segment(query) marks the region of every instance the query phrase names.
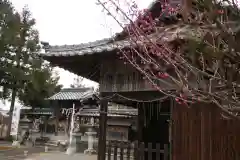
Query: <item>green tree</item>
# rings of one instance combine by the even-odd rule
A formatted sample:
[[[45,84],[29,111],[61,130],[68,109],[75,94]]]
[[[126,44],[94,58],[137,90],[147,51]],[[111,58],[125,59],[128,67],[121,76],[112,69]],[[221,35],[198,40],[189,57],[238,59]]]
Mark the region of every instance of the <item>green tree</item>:
[[[13,50],[12,45],[14,37],[15,36],[13,31],[15,26],[14,23],[16,20],[16,16],[13,9],[12,5],[9,1],[5,0],[1,0],[0,3],[0,67],[1,65],[0,72],[0,84],[3,88],[3,91],[1,95],[1,98],[7,98],[10,94],[8,89],[11,88],[11,75],[10,71],[13,70],[13,56],[12,54]]]
[[[3,91],[0,98],[8,98],[11,100],[10,113],[10,120],[9,125],[11,125],[12,114],[14,107],[16,97],[18,96],[21,101],[24,105],[42,107],[47,105],[47,103],[44,99],[60,89],[62,87],[57,85],[59,77],[52,76],[52,68],[45,64],[43,60],[37,55],[41,48],[39,41],[39,36],[38,32],[34,27],[35,23],[35,19],[32,18],[29,10],[25,6],[21,13],[15,11],[14,8],[10,2],[6,0],[0,0],[0,66],[1,64],[0,73],[0,85],[3,86]],[[10,126],[8,134],[10,134]]]
[[[36,68],[31,71],[31,80],[26,83],[25,82],[24,88],[21,89],[18,94],[19,99],[23,104],[23,105],[40,108],[49,107],[49,103],[50,102],[45,99],[60,91],[62,87],[62,85],[58,85],[59,76],[53,76],[52,68],[47,64],[43,64],[42,63],[41,68]]]

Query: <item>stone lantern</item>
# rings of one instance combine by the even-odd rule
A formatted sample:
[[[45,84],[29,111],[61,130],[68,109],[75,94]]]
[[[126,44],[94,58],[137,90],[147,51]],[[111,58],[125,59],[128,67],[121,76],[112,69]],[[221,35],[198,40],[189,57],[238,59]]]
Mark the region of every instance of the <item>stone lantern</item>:
[[[30,119],[29,120],[25,114],[24,118],[20,119],[20,126],[21,132],[20,133],[20,137],[22,140],[20,141],[23,141],[24,135],[27,133],[25,132],[29,132],[29,135],[31,133],[32,123],[32,121]],[[32,145],[32,142],[28,141],[27,141],[26,145],[28,146]]]
[[[90,122],[90,124],[87,132],[86,133],[88,137],[88,150],[87,148],[84,152],[84,154],[96,154],[96,150],[93,148],[94,140],[97,134],[97,133],[94,129],[94,125],[95,125],[94,121],[94,117],[91,117]]]
[[[25,114],[24,118],[20,119],[20,127],[22,131],[30,130],[28,129],[32,127],[31,124],[32,126],[32,121],[30,119],[29,120]]]

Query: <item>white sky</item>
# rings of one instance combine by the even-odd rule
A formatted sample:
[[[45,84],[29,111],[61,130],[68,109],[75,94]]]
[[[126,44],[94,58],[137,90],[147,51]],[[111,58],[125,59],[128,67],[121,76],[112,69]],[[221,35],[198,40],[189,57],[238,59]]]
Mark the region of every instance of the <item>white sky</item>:
[[[102,7],[96,5],[97,0],[67,0],[69,1],[61,0],[11,0],[13,4],[17,10],[21,10],[25,5],[27,5],[36,21],[36,27],[40,33],[40,38],[42,41],[46,41],[50,43],[50,45],[56,45],[75,44],[84,43],[101,39],[110,37],[113,33],[121,31],[121,29],[115,21],[110,17],[105,15],[102,11]],[[70,84],[72,84],[74,75],[60,69],[60,83],[64,85],[64,87],[69,87]],[[151,0],[138,0],[139,7],[146,7],[150,4]],[[85,80],[86,85],[92,85],[96,86],[96,84],[87,80]]]
[[[40,40],[49,42],[51,46],[52,45],[56,45],[75,44],[84,43],[101,39],[110,37],[115,33],[121,31],[121,29],[115,21],[110,17],[105,15],[102,11],[102,7],[96,5],[97,0],[36,0],[11,0],[16,9],[19,11],[26,5],[27,5],[36,21],[36,27],[40,34]],[[77,76],[58,68],[57,71],[59,71],[60,77],[59,83],[64,85],[64,87],[69,87],[73,82],[74,77]],[[137,4],[139,5],[139,8],[147,8],[152,0],[137,0]],[[84,83],[88,86],[96,86],[97,84],[88,80],[84,80]],[[5,105],[0,104],[0,108],[3,106],[4,109],[9,108],[9,102]]]

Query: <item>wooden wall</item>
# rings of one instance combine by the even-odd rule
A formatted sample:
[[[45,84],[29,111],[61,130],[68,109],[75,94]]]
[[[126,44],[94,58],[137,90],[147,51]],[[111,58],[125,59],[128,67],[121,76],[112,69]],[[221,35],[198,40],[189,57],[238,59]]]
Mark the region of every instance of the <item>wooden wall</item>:
[[[107,140],[113,140],[124,141],[128,141],[128,127],[118,126],[108,126],[107,129],[107,134],[106,136]],[[114,137],[113,134],[116,134]]]
[[[123,61],[115,59],[106,59],[106,60],[102,62],[100,77],[100,92],[111,92],[142,91],[154,91],[156,90],[150,82],[149,84],[149,80],[145,80],[143,75],[133,67],[129,64],[124,64]],[[170,79],[168,84],[158,81],[155,82],[164,89],[169,90],[174,88],[173,83],[170,82]]]
[[[234,119],[227,120],[222,118],[220,109],[215,106],[207,106],[202,104],[200,105],[196,105],[189,108],[183,106],[177,105],[173,107],[173,112],[172,117],[173,121],[172,136],[173,141],[172,152],[172,160],[240,160],[240,120]]]

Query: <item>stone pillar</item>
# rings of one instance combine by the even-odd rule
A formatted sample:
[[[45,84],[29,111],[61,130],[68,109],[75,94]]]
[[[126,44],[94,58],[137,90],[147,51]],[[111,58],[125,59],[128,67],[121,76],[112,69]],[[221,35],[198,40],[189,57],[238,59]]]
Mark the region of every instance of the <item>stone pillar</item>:
[[[95,131],[91,130],[88,132],[85,133],[88,135],[88,150],[87,148],[84,152],[84,154],[91,154],[89,155],[93,154],[96,154],[97,153],[95,149],[93,147],[94,143],[94,139],[95,139],[97,133]]]

